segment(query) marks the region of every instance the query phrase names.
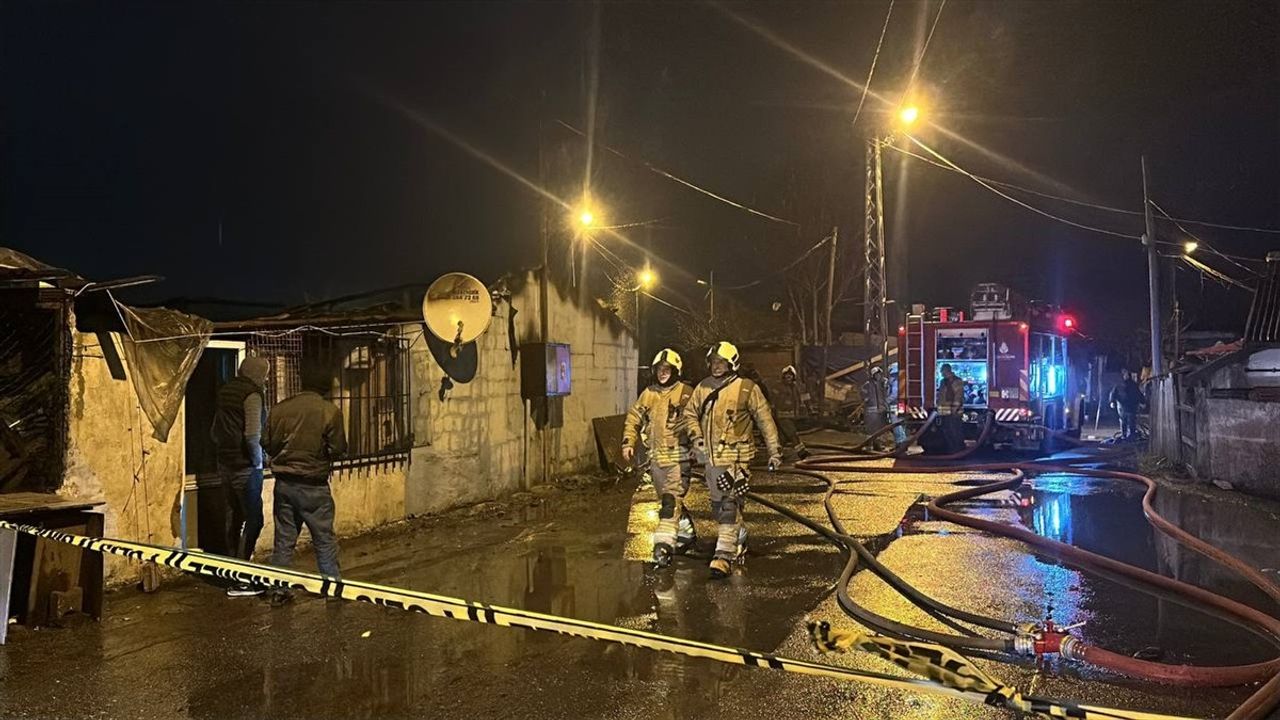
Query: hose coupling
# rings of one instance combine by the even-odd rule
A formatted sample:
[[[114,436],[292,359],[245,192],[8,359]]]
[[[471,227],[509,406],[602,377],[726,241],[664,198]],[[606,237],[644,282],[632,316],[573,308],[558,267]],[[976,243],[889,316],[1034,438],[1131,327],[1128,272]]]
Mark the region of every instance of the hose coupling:
[[[1061,640],[1059,650],[1061,657],[1068,660],[1083,660],[1083,654],[1084,646],[1080,641],[1073,637],[1068,635]]]
[[[1013,645],[1015,653],[1021,655],[1030,656],[1035,654],[1034,648],[1036,640],[1035,635],[1029,632],[1025,632],[1020,628],[1018,633],[1013,637]]]

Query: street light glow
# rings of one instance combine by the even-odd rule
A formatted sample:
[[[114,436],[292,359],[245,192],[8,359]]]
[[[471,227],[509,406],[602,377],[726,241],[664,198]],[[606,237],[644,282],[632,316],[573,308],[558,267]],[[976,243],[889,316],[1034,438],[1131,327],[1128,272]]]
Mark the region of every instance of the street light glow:
[[[645,289],[651,288],[656,282],[657,278],[655,273],[650,268],[645,268],[637,273],[637,279],[640,286]]]
[[[593,213],[589,210],[583,209],[578,217],[579,224],[585,227],[589,227],[593,225],[595,218]]]
[[[1188,241],[1184,243],[1184,253],[1190,255],[1198,249],[1198,242],[1194,241]]]
[[[905,126],[909,126],[916,122],[919,116],[919,108],[914,105],[908,105],[910,106],[903,107],[899,113],[899,121]]]

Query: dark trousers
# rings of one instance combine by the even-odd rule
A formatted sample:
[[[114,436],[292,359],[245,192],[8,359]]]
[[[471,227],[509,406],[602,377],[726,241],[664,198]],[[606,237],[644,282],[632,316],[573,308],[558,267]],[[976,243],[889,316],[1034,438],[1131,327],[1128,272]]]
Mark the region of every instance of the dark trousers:
[[[335,507],[328,481],[281,474],[276,476],[274,494],[274,543],[271,564],[280,567],[290,567],[300,530],[304,524],[310,533],[319,571],[323,575],[339,578],[338,547],[334,526]]]
[[[776,424],[783,446],[793,446],[797,452],[806,448],[800,436],[794,418],[787,416],[776,418]]]
[[[218,470],[223,490],[226,512],[224,536],[226,555],[250,560],[264,524],[262,493],[263,487],[263,470],[250,468],[234,470],[219,466]]]
[[[1137,414],[1136,410],[1129,410],[1122,407],[1119,412],[1122,439],[1131,439],[1137,436]]]
[[[939,415],[938,420],[942,434],[945,440],[947,453],[955,453],[964,450],[963,427],[963,418],[959,413]]]

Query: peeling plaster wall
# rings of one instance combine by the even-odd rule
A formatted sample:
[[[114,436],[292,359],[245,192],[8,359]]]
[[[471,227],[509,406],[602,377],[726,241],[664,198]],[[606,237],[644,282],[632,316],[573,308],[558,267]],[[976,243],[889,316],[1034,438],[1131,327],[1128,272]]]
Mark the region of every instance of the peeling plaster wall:
[[[105,502],[105,534],[114,538],[164,545],[179,544],[178,509],[183,483],[183,461],[184,413],[180,413],[165,444],[151,437],[154,429],[139,405],[131,380],[112,378],[96,336],[73,331],[73,353],[70,376],[68,445],[64,481],[58,493],[71,498]],[[109,554],[105,561],[107,583],[121,583],[132,579],[136,564]],[[112,333],[111,339],[119,349],[119,337]]]
[[[456,384],[444,402],[438,397],[442,372],[422,340],[413,344],[411,385],[415,440],[406,495],[406,511],[413,516],[496,498],[542,481],[543,440],[521,398],[518,361],[514,364],[507,324],[515,308],[515,345],[540,341],[539,296],[536,273],[526,273],[512,289],[511,304],[500,303],[488,331],[477,341],[479,369],[472,383]],[[597,466],[598,458],[591,419],[624,413],[635,395],[635,378],[638,361],[635,340],[615,318],[588,299],[575,298],[576,291],[563,291],[553,285],[550,294],[550,342],[570,343],[572,355],[572,395],[563,398],[563,428],[546,429],[548,460],[552,475],[581,471]]]

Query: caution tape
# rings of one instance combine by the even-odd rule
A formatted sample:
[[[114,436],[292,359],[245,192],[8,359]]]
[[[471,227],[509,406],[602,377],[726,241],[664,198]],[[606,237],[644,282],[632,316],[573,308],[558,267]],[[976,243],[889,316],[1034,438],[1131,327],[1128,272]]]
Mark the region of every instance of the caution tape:
[[[828,665],[593,622],[310,573],[200,552],[106,538],[94,538],[0,520],[0,528],[61,542],[89,550],[157,564],[195,574],[258,585],[270,589],[303,591],[321,596],[400,609],[445,618],[568,635],[750,667],[766,668],[805,675],[860,682],[907,691],[943,695],[1053,718],[1124,718],[1128,720],[1189,720],[1172,716],[1097,708],[1047,701],[1023,699],[1015,690],[1002,695],[1001,685],[983,674],[956,653],[940,647],[862,635],[865,648],[886,656],[901,666],[930,679],[907,678],[876,672]],[[832,651],[859,644],[828,628],[827,643],[822,649]],[[918,662],[931,655],[937,662]],[[894,657],[907,658],[906,665]]]

